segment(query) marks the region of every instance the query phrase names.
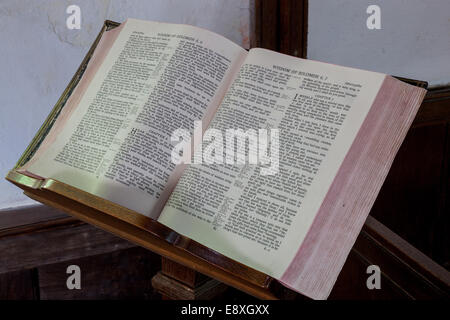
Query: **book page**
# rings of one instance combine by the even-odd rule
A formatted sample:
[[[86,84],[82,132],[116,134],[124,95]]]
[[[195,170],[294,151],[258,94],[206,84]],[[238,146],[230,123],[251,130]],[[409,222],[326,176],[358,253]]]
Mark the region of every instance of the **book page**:
[[[171,135],[178,128],[193,129],[194,121],[211,118],[224,95],[234,74],[247,54],[245,50],[223,37],[208,31],[192,26],[151,22],[129,19],[121,27],[120,32],[74,111],[51,145],[26,167],[27,172],[46,178],[52,178],[111,201],[155,219],[175,184],[180,172],[171,160]]]
[[[262,49],[251,49],[246,59],[206,132],[215,129],[212,134],[203,136],[203,160],[213,157],[215,161],[199,164],[192,164],[186,170],[168,201],[158,221],[187,236],[233,259],[276,278],[280,278],[292,260],[303,240],[342,162],[366,116],[385,77],[381,74],[296,58]],[[246,133],[247,147],[241,148],[229,129],[240,129]],[[250,159],[257,148],[258,163],[252,165]],[[248,155],[247,163],[237,161],[242,154]],[[252,128],[257,135],[257,145],[252,137]],[[235,155],[227,153],[235,151]]]

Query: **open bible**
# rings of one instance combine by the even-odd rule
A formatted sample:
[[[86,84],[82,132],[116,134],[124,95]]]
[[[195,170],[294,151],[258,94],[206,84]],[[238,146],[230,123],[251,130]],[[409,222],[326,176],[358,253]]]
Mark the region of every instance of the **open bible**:
[[[172,258],[180,248],[201,265],[198,270],[208,270],[208,265],[243,281],[249,281],[258,286],[267,286],[272,278],[292,289],[314,299],[327,298],[351,248],[366,219],[398,149],[426,93],[425,89],[405,83],[388,75],[297,58],[258,48],[247,51],[221,36],[197,27],[129,19],[117,27],[105,27],[78,72],[30,146],[7,178],[24,189],[30,197],[65,210],[84,220]]]

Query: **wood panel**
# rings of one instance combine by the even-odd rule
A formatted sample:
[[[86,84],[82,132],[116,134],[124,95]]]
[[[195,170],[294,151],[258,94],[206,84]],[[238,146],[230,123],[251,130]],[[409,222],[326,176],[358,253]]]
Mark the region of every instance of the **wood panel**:
[[[384,274],[381,275],[381,289],[367,289],[366,281],[369,275],[366,273],[367,267],[372,264],[363,257],[354,251],[352,251],[349,255],[345,264],[329,297],[330,300],[345,300],[349,299],[356,300],[396,299],[404,299],[408,297],[403,294],[399,288],[395,286],[389,278]]]
[[[4,274],[0,274],[0,300],[35,300],[39,298],[39,293],[36,286],[35,279],[36,270],[35,269],[31,270],[22,270],[14,272]]]
[[[59,220],[54,221],[44,228],[28,233],[12,236],[0,237],[0,251],[2,255],[0,258],[0,273],[5,273],[64,261],[86,257],[119,250],[136,246],[135,245],[92,226],[82,223],[77,220],[71,218],[72,222],[62,219],[61,225],[58,225]]]
[[[441,215],[443,218],[443,223],[438,226],[438,233],[444,235],[443,241],[444,245],[442,264],[447,270],[450,270],[450,260],[449,256],[450,239],[450,123],[447,123],[447,129],[446,142],[443,172],[443,178],[441,198],[441,205],[443,209]]]
[[[306,0],[255,0],[255,15],[254,19],[255,23],[255,30],[252,43],[252,47],[260,47],[303,58],[306,57],[307,23],[308,12]]]
[[[163,274],[169,276],[174,279],[182,282],[187,285],[191,287],[195,287],[209,280],[210,278],[200,273],[199,273],[192,269],[188,268],[173,261],[169,259],[162,257],[161,260],[161,270]]]
[[[26,226],[35,225],[44,222],[52,220],[61,218],[68,217],[66,214],[59,210],[40,204],[33,204],[35,205],[30,205],[0,210],[0,235],[8,233],[13,229],[16,229],[15,234],[17,232],[17,228]]]
[[[152,286],[162,295],[163,299],[168,300],[211,300],[222,294],[226,291],[227,287],[226,285],[214,279],[210,278],[198,286],[192,287],[182,282],[166,275],[159,271],[152,279]]]
[[[160,268],[160,260],[159,256],[147,250],[136,247],[105,254],[73,260],[67,261],[60,263],[45,266],[38,268],[40,296],[41,300],[52,299],[59,299],[61,300],[72,299],[154,299],[158,298],[151,285],[151,280]],[[67,277],[69,276],[66,272],[67,267],[72,264],[80,267],[81,273],[81,289],[77,289],[69,290],[66,285]]]
[[[446,123],[450,122],[450,86],[445,87],[437,88],[429,90],[420,109],[419,110],[415,119],[414,118],[413,127],[426,125],[431,125],[435,123]]]
[[[260,41],[259,45],[260,47],[272,50],[277,50],[279,46],[279,36],[278,38],[279,30],[279,0],[266,0],[262,1],[260,5],[261,11],[260,15],[261,21],[261,28]]]
[[[355,243],[330,297],[336,299],[423,299],[450,298],[450,273],[446,270],[375,219],[369,216],[363,229]],[[366,268],[370,265],[377,265],[381,269],[381,290],[368,290],[366,284],[367,277]]]
[[[436,240],[440,238],[436,233],[436,227],[441,218],[439,212],[440,208],[441,176],[442,166],[444,159],[444,148],[446,129],[446,125],[424,126],[410,130],[396,157],[391,169],[371,212],[373,216],[392,229],[402,237],[409,240],[416,247],[443,264],[445,258],[441,255],[432,255]]]

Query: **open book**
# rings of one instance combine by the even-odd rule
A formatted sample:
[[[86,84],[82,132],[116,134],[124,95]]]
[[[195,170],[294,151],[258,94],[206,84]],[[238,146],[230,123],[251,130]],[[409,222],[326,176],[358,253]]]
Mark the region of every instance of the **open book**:
[[[297,58],[258,48],[247,51],[217,34],[192,26],[151,22],[129,19],[118,27],[104,33],[78,83],[72,91],[48,133],[28,161],[15,171],[42,182],[40,188],[48,181],[57,181],[128,209],[129,215],[144,216],[232,260],[268,275],[290,288],[314,299],[326,299],[362,226],[427,90],[404,83],[387,75]]]

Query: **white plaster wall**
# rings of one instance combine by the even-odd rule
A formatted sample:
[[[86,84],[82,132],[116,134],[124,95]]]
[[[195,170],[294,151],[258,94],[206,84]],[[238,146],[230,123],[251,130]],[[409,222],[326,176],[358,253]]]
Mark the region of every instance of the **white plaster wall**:
[[[401,76],[428,81],[431,86],[437,86],[450,83],[450,0],[309,0],[309,27],[307,56],[311,59],[360,68]],[[367,15],[366,10],[369,5],[378,5],[381,9],[381,30],[369,30],[366,26]]]
[[[158,21],[182,23],[200,26],[219,33],[241,45],[248,45],[250,15],[249,10],[249,0],[71,0],[0,0],[0,209],[29,204],[33,201],[25,197],[20,190],[3,179],[8,170],[12,168],[44,120],[70,80],[101,27],[104,20],[124,21],[127,17]],[[80,6],[82,23],[80,30],[69,30],[66,26],[66,9],[71,3]]]

